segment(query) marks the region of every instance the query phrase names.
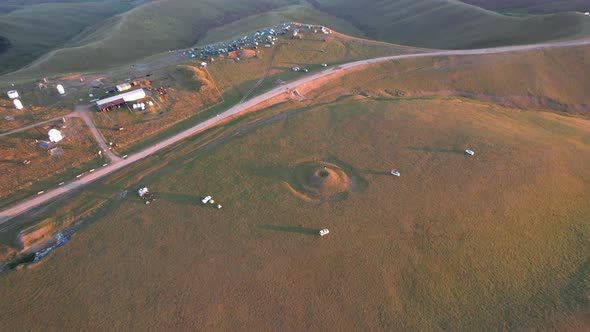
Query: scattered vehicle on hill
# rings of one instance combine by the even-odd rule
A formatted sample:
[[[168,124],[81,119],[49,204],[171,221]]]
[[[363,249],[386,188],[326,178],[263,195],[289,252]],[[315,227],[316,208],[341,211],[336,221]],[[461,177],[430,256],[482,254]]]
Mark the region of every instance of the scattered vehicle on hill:
[[[329,230],[327,229],[323,229],[319,231],[319,235],[322,236],[329,234]]]
[[[139,197],[143,199],[146,205],[150,204],[152,202],[156,199],[152,193],[150,193],[147,187],[143,187],[138,190],[138,193]]]
[[[401,175],[399,171],[395,169],[394,169],[390,171],[390,174],[394,176],[399,177]]]
[[[468,149],[464,151],[466,152],[465,153],[471,156],[475,155],[474,154],[474,151],[473,151],[469,149]]]

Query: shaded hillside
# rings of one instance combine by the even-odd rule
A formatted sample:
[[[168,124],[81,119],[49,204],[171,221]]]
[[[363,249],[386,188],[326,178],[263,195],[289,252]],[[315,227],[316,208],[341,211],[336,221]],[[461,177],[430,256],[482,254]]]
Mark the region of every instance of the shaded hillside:
[[[120,1],[108,0],[104,1],[73,3],[50,3],[27,6],[1,6],[0,11],[0,33],[7,41],[3,45],[11,45],[9,49],[5,46],[3,52],[0,44],[0,74],[17,69],[31,62],[54,48],[62,46],[70,39],[88,27],[116,14],[131,8],[126,4]]]
[[[316,7],[348,20],[373,38],[395,43],[422,47],[452,49],[473,48],[503,45],[532,43],[578,36],[590,30],[590,21],[581,15],[570,13],[566,13],[526,18],[510,17],[457,1],[445,0],[426,0],[417,2],[412,0],[371,0],[364,2],[349,0],[313,0],[312,2]]]
[[[586,11],[590,10],[590,2],[586,0],[460,0],[463,2],[487,9],[504,12],[538,13],[538,14],[559,12],[572,11]]]
[[[246,4],[227,0],[218,1],[214,0],[165,0],[143,4],[125,13],[108,19],[98,27],[77,37],[64,48],[51,52],[31,65],[27,72],[41,72],[45,73],[68,72],[111,68],[116,66],[133,62],[145,57],[166,51],[193,45],[210,29],[251,15],[287,5],[291,0],[253,0]]]

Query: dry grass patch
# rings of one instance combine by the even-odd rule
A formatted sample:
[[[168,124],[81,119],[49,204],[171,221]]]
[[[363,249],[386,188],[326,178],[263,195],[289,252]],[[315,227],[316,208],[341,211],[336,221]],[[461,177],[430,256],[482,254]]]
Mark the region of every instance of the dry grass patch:
[[[102,164],[102,160],[97,155],[98,148],[93,138],[81,120],[72,118],[67,120],[67,127],[60,130],[65,138],[57,144],[57,149],[49,151],[39,147],[36,141],[47,140],[47,132],[53,125],[52,123],[8,136],[3,137],[0,141],[1,146],[0,153],[0,199],[4,200],[19,191],[19,196],[30,194],[29,190],[45,190],[44,185],[50,187],[55,186],[58,181],[50,179],[69,170],[78,168],[88,164],[96,166]],[[25,160],[30,160],[30,164],[26,165],[21,163]]]
[[[311,326],[321,329],[345,329],[353,325],[365,330],[453,330],[520,329],[587,308],[588,278],[590,178],[587,171],[590,155],[588,120],[541,112],[521,112],[484,103],[442,98],[402,100],[343,99],[299,110],[296,103],[284,103],[264,112],[292,111],[261,120],[262,126],[229,127],[222,142],[203,147],[198,137],[142,164],[153,171],[129,189],[146,184],[160,199],[147,207],[136,197],[116,198],[117,205],[103,210],[93,223],[36,269],[10,272],[0,278],[5,293],[0,310],[11,314],[2,326],[32,329],[65,325],[59,317],[66,315],[68,329],[127,325],[129,315],[137,315],[134,327],[166,329],[172,327],[264,330],[305,329]],[[344,199],[309,203],[284,187],[285,170],[310,160],[325,161],[366,180],[365,190],[351,193]],[[113,183],[89,187],[70,208],[100,193],[116,193],[126,181],[122,176],[119,185]],[[316,167],[301,176],[317,188],[324,188]],[[208,193],[225,207],[221,210],[203,206],[198,199]],[[311,231],[329,227],[331,235],[321,238]],[[398,179],[386,173],[393,166],[403,174]],[[80,310],[68,310],[73,295]],[[463,154],[466,147],[476,150],[474,158]],[[36,320],[28,320],[31,311],[37,312]]]
[[[115,142],[121,149],[126,149],[145,138],[150,137],[178,123],[199,113],[220,102],[220,94],[215,85],[211,80],[205,70],[191,66],[178,66],[171,71],[141,83],[141,87],[152,91],[150,99],[154,101],[154,107],[148,107],[147,111],[135,110],[127,106],[117,110],[105,113],[93,112],[92,118],[107,142]],[[165,94],[159,94],[155,88],[164,88]],[[125,130],[118,130],[121,126]]]

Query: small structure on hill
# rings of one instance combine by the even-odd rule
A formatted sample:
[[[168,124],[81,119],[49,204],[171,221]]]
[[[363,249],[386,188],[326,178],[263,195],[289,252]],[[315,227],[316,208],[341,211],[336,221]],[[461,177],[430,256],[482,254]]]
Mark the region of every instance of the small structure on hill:
[[[156,198],[150,193],[147,187],[143,187],[138,190],[138,196],[143,199],[146,205],[150,204],[151,202],[155,201]]]
[[[471,156],[475,155],[474,154],[474,151],[469,149],[465,150],[465,153]]]
[[[132,83],[125,83],[117,85],[116,86],[116,90],[117,92],[121,92],[126,91],[130,89],[137,84],[134,82],[130,82]]]
[[[24,107],[22,103],[19,99],[15,99],[13,100],[14,106],[15,106],[17,110],[20,110],[24,108],[22,107]]]
[[[65,90],[63,86],[64,85],[58,84],[56,87],[57,90],[60,95],[64,95],[65,94]]]
[[[401,174],[398,170],[394,169],[393,168],[390,172],[390,174],[394,176],[399,177]]]
[[[322,236],[329,234],[329,230],[327,229],[323,229],[319,231],[319,235]]]
[[[146,92],[142,89],[139,89],[127,92],[114,96],[97,101],[96,103],[101,112],[108,111],[125,103],[130,102],[142,99],[146,97]]]
[[[143,187],[138,190],[138,193],[139,197],[144,197],[147,193],[148,195],[149,191],[147,187]]]
[[[7,94],[10,99],[14,99],[19,98],[19,94],[17,90],[11,90],[7,92]]]
[[[63,137],[60,131],[56,129],[51,129],[48,133],[49,138],[50,142],[56,143],[62,140],[63,138]]]
[[[205,197],[200,201],[204,204],[207,204],[212,198],[211,196],[207,196]]]

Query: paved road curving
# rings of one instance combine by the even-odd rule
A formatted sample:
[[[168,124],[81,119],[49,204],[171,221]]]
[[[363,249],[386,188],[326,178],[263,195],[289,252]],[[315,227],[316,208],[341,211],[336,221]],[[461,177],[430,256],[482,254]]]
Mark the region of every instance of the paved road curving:
[[[452,55],[481,55],[567,47],[577,46],[590,44],[590,38],[576,40],[528,45],[523,45],[467,50],[435,50],[424,53],[399,55],[375,58],[347,63],[313,74],[283,85],[237,105],[218,115],[136,153],[123,160],[115,159],[112,164],[97,170],[67,184],[26,200],[0,212],[0,225],[35,207],[48,202],[63,194],[82,187],[139,160],[147,157],[173,144],[210,128],[231,117],[239,114],[260,103],[289,91],[296,89],[299,85],[332,75],[337,75],[354,68],[366,65],[376,64],[388,61],[424,57],[432,57]]]

